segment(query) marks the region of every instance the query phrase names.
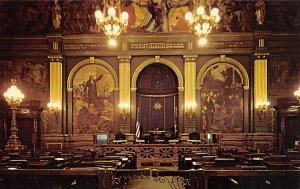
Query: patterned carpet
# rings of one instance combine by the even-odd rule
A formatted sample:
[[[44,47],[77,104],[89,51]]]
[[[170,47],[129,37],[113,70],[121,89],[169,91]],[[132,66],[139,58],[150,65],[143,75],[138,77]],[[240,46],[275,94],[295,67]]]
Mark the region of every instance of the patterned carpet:
[[[161,177],[161,179],[155,179],[154,177],[150,177],[146,180],[132,179],[129,184],[123,186],[123,189],[172,189],[175,187],[172,187],[172,178],[170,177]],[[165,166],[161,167],[140,167],[143,168],[150,168],[151,170],[155,169],[162,170],[177,170],[177,167],[170,167]],[[177,186],[176,188],[178,188]]]

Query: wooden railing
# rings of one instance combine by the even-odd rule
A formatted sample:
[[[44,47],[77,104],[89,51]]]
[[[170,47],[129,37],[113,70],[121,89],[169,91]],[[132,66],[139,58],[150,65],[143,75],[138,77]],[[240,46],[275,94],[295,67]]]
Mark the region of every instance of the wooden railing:
[[[126,151],[135,152],[137,157],[137,166],[139,167],[144,165],[157,166],[165,165],[176,166],[178,165],[178,155],[188,152],[208,152],[214,153],[218,147],[214,144],[196,144],[198,145],[192,144],[109,144],[107,145],[97,145],[95,148],[97,154],[112,154],[118,152]]]

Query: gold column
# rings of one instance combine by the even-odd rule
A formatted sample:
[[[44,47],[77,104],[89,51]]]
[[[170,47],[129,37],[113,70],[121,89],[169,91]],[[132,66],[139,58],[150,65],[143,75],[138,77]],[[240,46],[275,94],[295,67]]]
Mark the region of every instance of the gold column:
[[[130,97],[131,90],[130,85],[130,62],[131,56],[120,56],[118,57],[119,61],[119,85],[120,89],[119,94],[119,101],[120,115],[120,131],[124,133],[130,133],[130,108],[131,110]]]
[[[255,107],[257,106],[259,102],[266,101],[268,100],[267,87],[267,59],[258,59],[254,61],[254,97]]]
[[[254,70],[254,105],[255,109],[254,120],[254,132],[267,132],[268,130],[267,125],[268,127],[268,105],[263,105],[268,103],[268,95],[267,76],[268,78],[267,69],[267,58],[268,54],[264,53],[257,53],[256,55],[255,53]]]
[[[195,130],[195,121],[196,101],[196,60],[198,56],[196,55],[183,55],[185,63],[184,61],[185,85],[185,93],[184,91],[185,99],[184,97],[185,101],[184,107],[185,105],[185,117],[184,122],[185,127],[184,132],[194,132]]]
[[[50,60],[50,98],[49,102],[51,103],[55,103],[55,105],[57,105],[58,112],[54,113],[51,117],[52,119],[48,120],[50,121],[50,133],[52,129],[52,131],[56,132],[61,129],[61,119],[62,99],[62,73],[62,57],[60,56],[47,56]],[[51,109],[50,112],[51,114]]]

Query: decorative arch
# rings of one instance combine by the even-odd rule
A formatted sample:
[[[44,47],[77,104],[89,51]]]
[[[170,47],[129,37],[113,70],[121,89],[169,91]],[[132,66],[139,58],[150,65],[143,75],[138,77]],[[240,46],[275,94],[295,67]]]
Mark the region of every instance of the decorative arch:
[[[200,105],[200,118],[201,128],[206,131],[219,131],[231,133],[232,132],[236,133],[246,131],[248,127],[245,111],[246,113],[249,107],[248,104],[249,82],[249,78],[246,70],[241,63],[234,59],[225,57],[225,55],[221,55],[220,57],[212,59],[205,63],[203,67],[200,70],[197,76],[197,101]]]
[[[176,75],[178,79],[178,89],[182,89],[183,87],[183,77],[180,71],[176,65],[172,62],[168,60],[163,58],[156,57],[147,60],[141,63],[137,68],[133,74],[132,81],[131,85],[133,89],[136,89],[136,85],[138,76],[141,71],[147,66],[151,64],[158,63],[162,63],[162,64],[166,65],[172,69]]]
[[[89,65],[93,64],[102,66],[108,70],[112,75],[114,82],[114,88],[119,88],[118,76],[117,75],[114,69],[106,62],[102,60],[98,59],[93,59],[93,62],[91,59],[87,59],[80,62],[75,66],[74,67],[70,72],[67,81],[67,87],[68,89],[72,89],[73,87],[73,80],[75,76],[78,71],[79,70],[83,67],[87,65]]]
[[[67,82],[68,93],[67,97],[68,105],[68,122],[73,124],[69,127],[73,134],[90,134],[98,132],[110,132],[114,130],[115,114],[114,103],[114,90],[118,89],[118,78],[116,73],[112,67],[105,61],[91,57],[80,62],[73,68],[69,74]],[[97,72],[98,76],[93,74],[89,75],[88,69]],[[105,77],[105,82],[97,82],[97,81]],[[84,77],[88,76],[88,78]]]
[[[241,76],[244,89],[249,89],[249,77],[246,70],[241,63],[234,59],[226,57],[224,55],[217,58],[212,59],[205,63],[203,67],[200,70],[198,75],[197,76],[197,86],[196,86],[199,90],[203,84],[204,77],[211,66],[213,66],[216,64],[221,63],[225,63],[231,65],[238,73]]]

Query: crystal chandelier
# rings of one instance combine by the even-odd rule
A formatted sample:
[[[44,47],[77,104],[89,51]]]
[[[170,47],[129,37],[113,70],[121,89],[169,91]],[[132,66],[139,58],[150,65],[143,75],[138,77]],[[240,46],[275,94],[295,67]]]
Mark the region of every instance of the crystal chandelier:
[[[210,33],[213,28],[217,28],[220,20],[219,9],[217,8],[212,8],[211,10],[211,4],[206,7],[205,6],[206,2],[201,1],[200,2],[196,1],[194,1],[194,3],[193,12],[188,12],[185,14],[185,18],[188,22],[190,30],[190,31],[194,32],[199,38],[199,45],[203,45],[207,43],[206,36]],[[209,12],[209,14],[206,13]]]
[[[104,5],[103,10],[101,12],[99,6],[96,7],[95,15],[96,19],[96,23],[98,26],[98,31],[104,30],[103,31],[109,38],[109,45],[115,45],[117,44],[115,38],[121,34],[122,32],[126,30],[128,24],[128,20],[129,16],[127,12],[121,12],[121,5],[120,0],[107,0],[103,1]]]

